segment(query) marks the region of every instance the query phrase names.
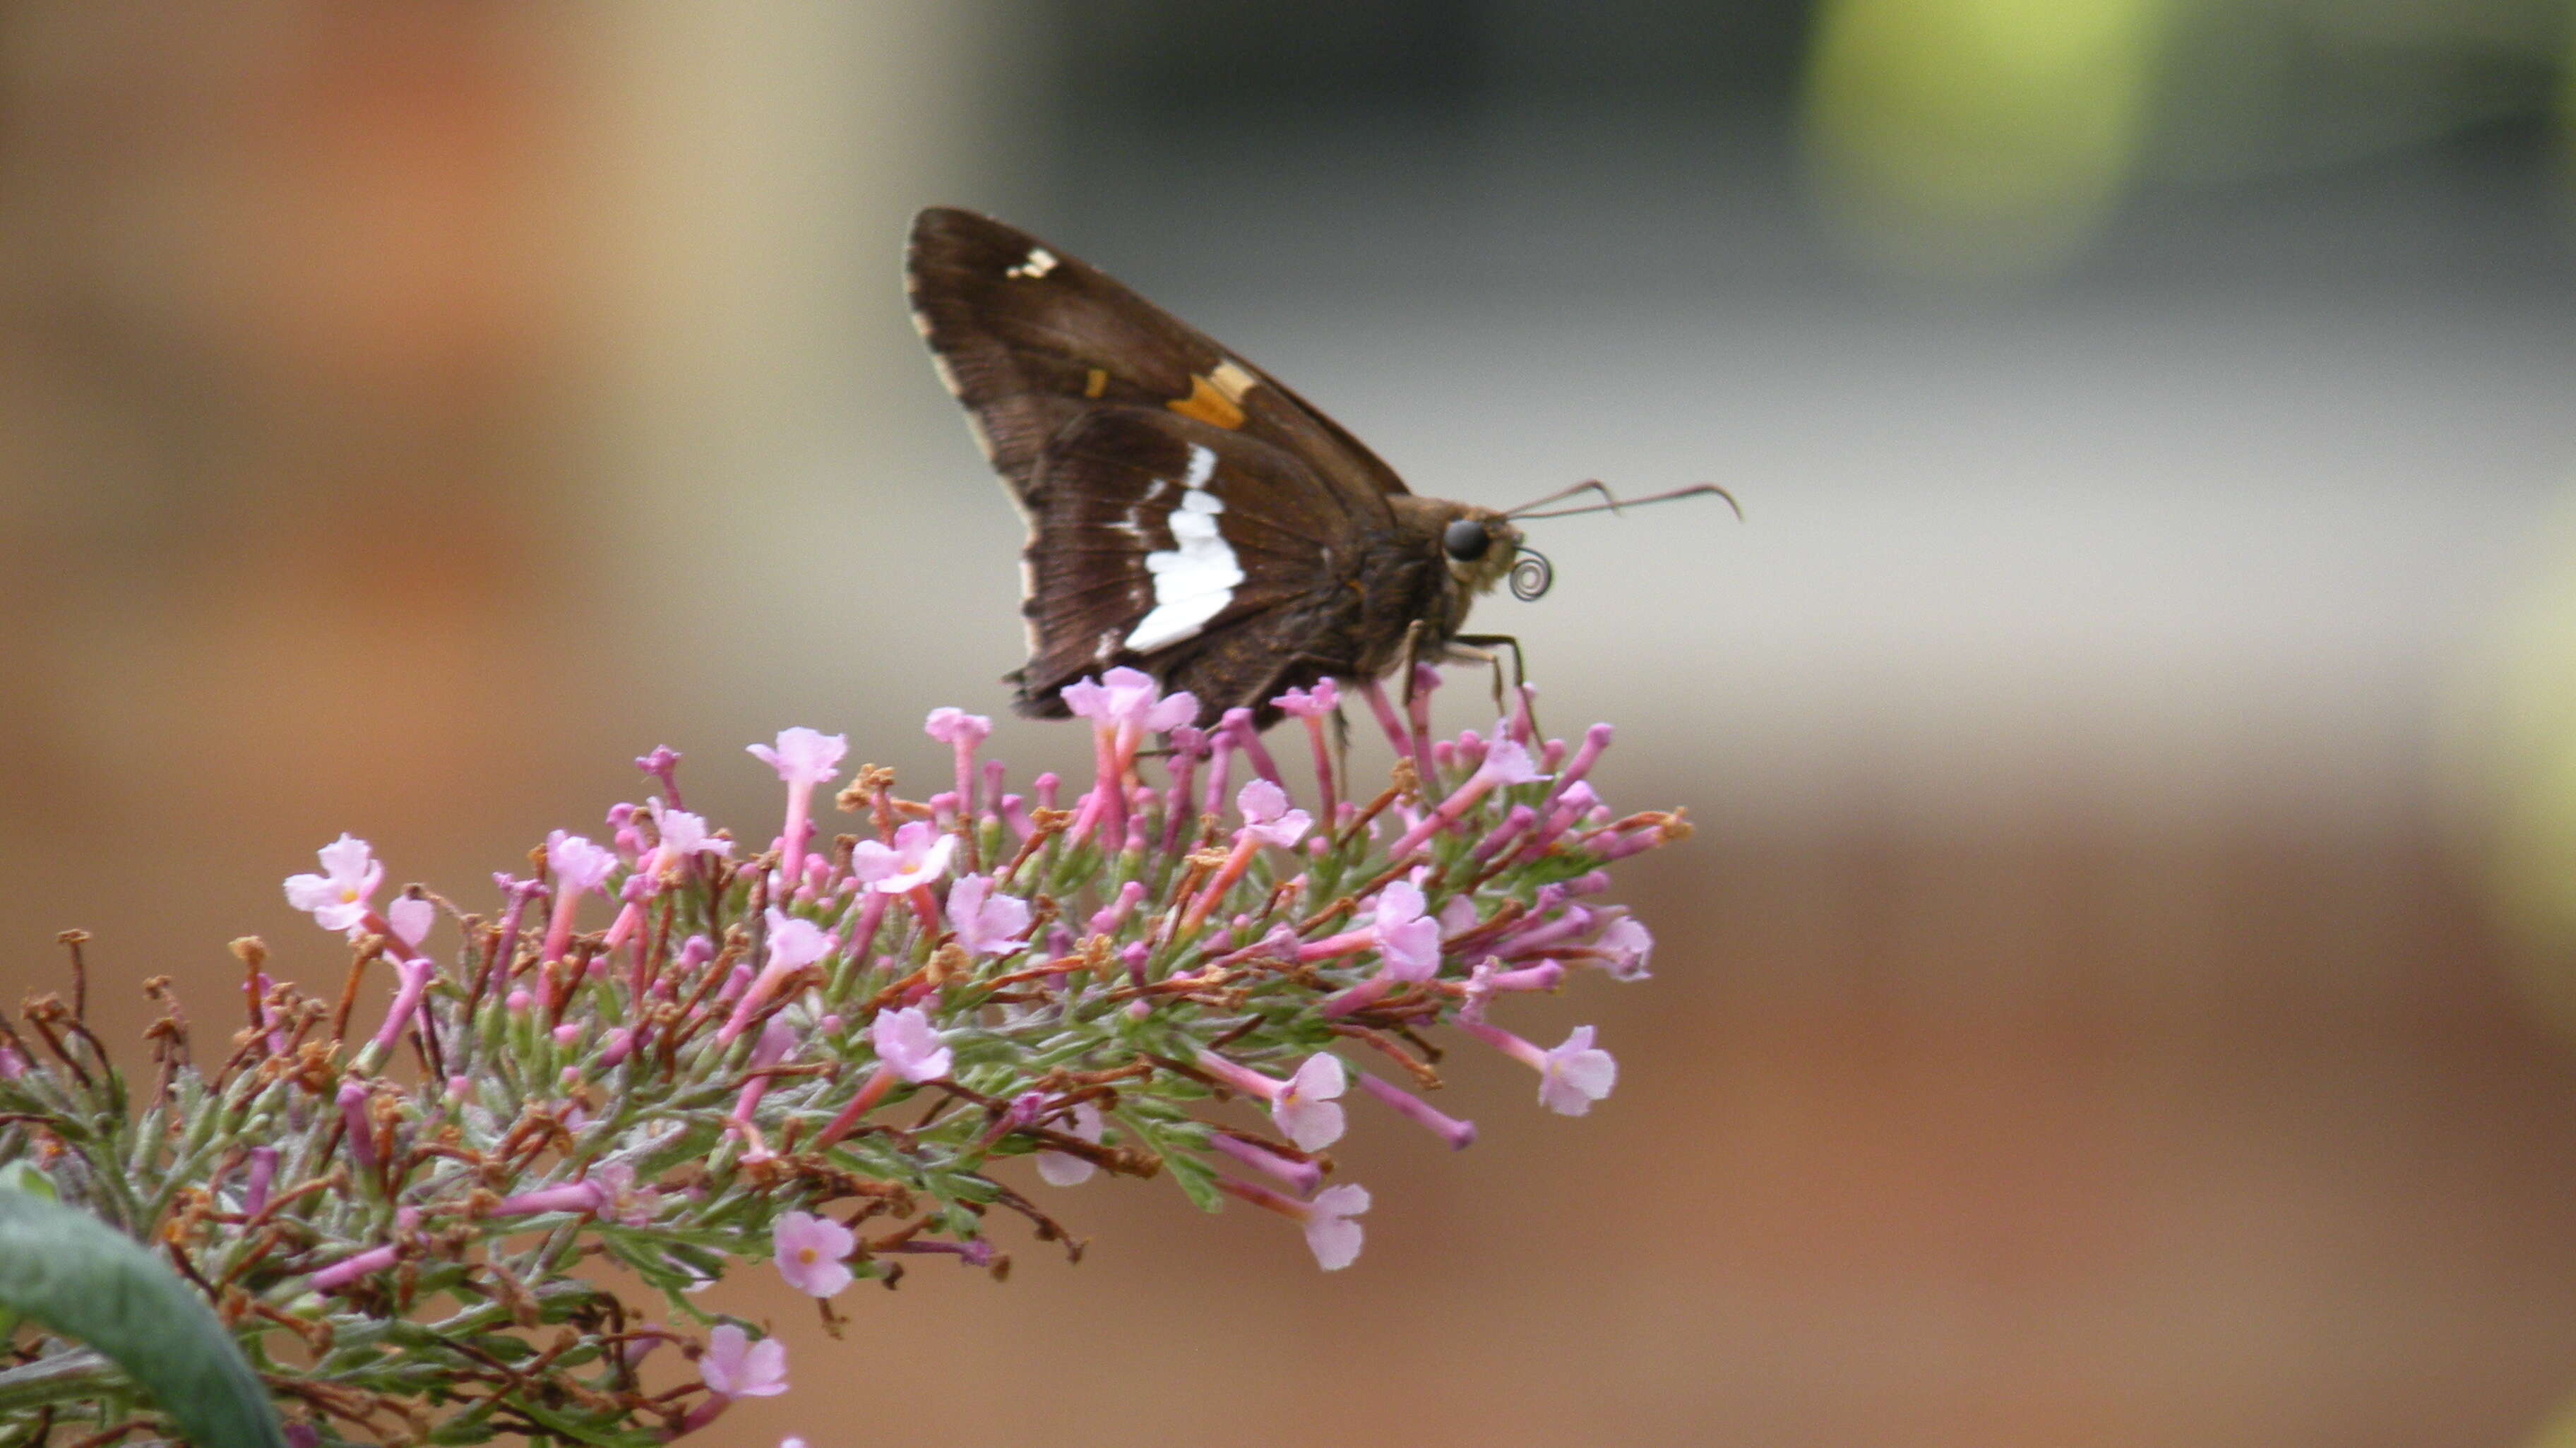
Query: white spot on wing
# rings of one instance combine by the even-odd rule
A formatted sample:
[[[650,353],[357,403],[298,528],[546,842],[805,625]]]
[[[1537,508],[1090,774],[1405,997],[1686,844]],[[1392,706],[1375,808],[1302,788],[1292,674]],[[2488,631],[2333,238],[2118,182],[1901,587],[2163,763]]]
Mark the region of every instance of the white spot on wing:
[[[1124,645],[1131,651],[1146,652],[1192,638],[1229,604],[1233,590],[1245,580],[1239,562],[1220,532],[1218,518],[1225,504],[1205,487],[1217,462],[1212,450],[1193,444],[1181,502],[1165,520],[1176,544],[1172,550],[1148,553],[1145,563],[1154,580],[1155,606],[1130,632]]]
[[[1009,268],[1006,272],[1006,276],[1017,279],[1033,279],[1045,277],[1059,264],[1058,258],[1043,247],[1033,247],[1022,264]]]
[[[1141,541],[1147,537],[1144,527],[1145,514],[1174,486],[1167,480],[1157,478],[1142,500],[1128,510],[1124,519],[1112,526]]]

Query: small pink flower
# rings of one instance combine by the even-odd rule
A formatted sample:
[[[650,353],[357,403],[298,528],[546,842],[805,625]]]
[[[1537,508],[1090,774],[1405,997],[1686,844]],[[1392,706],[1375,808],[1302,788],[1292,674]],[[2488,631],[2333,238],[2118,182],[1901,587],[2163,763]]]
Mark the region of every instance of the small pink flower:
[[[1345,1129],[1344,1111],[1335,1101],[1347,1087],[1345,1066],[1327,1051],[1310,1056],[1288,1080],[1278,1080],[1205,1049],[1197,1054],[1198,1065],[1229,1087],[1265,1100],[1280,1131],[1304,1151],[1316,1151],[1339,1139]]]
[[[986,716],[970,714],[953,707],[941,707],[930,712],[925,723],[925,733],[935,741],[953,746],[964,745],[969,747],[980,744],[992,732],[992,720]]]
[[[1303,810],[1289,808],[1284,791],[1277,785],[1261,778],[1247,783],[1237,794],[1237,806],[1246,821],[1244,834],[1261,842],[1284,848],[1295,846],[1311,826],[1311,817]]]
[[[1311,1199],[1299,1199],[1239,1178],[1219,1176],[1214,1183],[1223,1192],[1293,1219],[1302,1225],[1309,1246],[1323,1271],[1339,1270],[1351,1264],[1361,1252],[1364,1232],[1353,1218],[1369,1210],[1370,1196],[1364,1188],[1350,1183],[1327,1188]]]
[[[653,797],[646,803],[661,841],[656,862],[657,870],[666,873],[676,869],[681,863],[698,855],[710,853],[729,860],[735,842],[713,836],[704,817],[665,805],[659,797]]]
[[[1505,971],[1500,969],[1498,962],[1489,960],[1479,973],[1482,987],[1488,998],[1495,993],[1510,991],[1554,992],[1559,987],[1565,974],[1564,967],[1555,959],[1543,959],[1535,965]]]
[[[1484,1019],[1484,1007],[1494,991],[1507,988],[1506,978],[1490,960],[1476,969],[1468,986],[1467,1001],[1455,1020],[1460,1029],[1540,1073],[1540,1101],[1550,1109],[1572,1117],[1587,1114],[1592,1103],[1610,1094],[1616,1082],[1616,1062],[1609,1052],[1594,1047],[1595,1029],[1588,1025],[1575,1028],[1563,1044],[1546,1050]]]
[[[354,1076],[343,1077],[334,1098],[341,1113],[344,1137],[352,1158],[361,1169],[372,1171],[375,1165],[374,1132],[369,1111],[370,1093],[364,1081]]]
[[[601,1163],[589,1173],[587,1180],[597,1195],[598,1203],[594,1210],[599,1217],[629,1226],[648,1226],[659,1212],[660,1194],[649,1187],[637,1187],[635,1167],[623,1160]]]
[[[1372,1203],[1368,1191],[1359,1185],[1347,1183],[1326,1188],[1309,1203],[1303,1225],[1305,1238],[1321,1269],[1329,1272],[1349,1266],[1361,1253],[1365,1231],[1353,1218],[1366,1212]]]
[[[1321,679],[1311,690],[1292,689],[1271,701],[1285,715],[1301,718],[1318,718],[1330,715],[1340,704],[1337,682],[1330,678]]]
[[[558,900],[565,900],[601,888],[619,863],[617,855],[585,838],[557,830],[549,833],[546,849],[547,863],[554,876]]]
[[[819,1299],[829,1299],[845,1289],[854,1278],[845,1261],[855,1247],[855,1236],[848,1228],[829,1219],[796,1210],[784,1214],[773,1227],[773,1256],[777,1268],[790,1287]]]
[[[1285,792],[1268,778],[1255,778],[1238,791],[1236,803],[1246,822],[1236,835],[1225,860],[1191,902],[1181,924],[1185,931],[1195,932],[1204,922],[1208,913],[1244,874],[1262,844],[1291,848],[1305,835],[1312,822],[1306,811],[1289,808]],[[1222,760],[1211,776],[1211,799],[1222,772]],[[1229,711],[1229,722],[1240,712],[1248,721],[1248,711]]]
[[[435,972],[435,966],[425,956],[396,956],[392,962],[397,975],[397,990],[385,1020],[370,1043],[372,1050],[380,1054],[393,1049],[402,1029],[416,1019],[420,1003]],[[420,922],[420,932],[425,934],[427,922]],[[402,929],[398,919],[394,927],[399,935]],[[405,943],[417,946],[417,937]]]
[[[860,841],[853,852],[852,871],[855,877],[883,893],[901,896],[945,874],[956,846],[956,836],[937,830],[927,821],[911,821],[899,827],[892,846],[873,840]]]
[[[774,906],[766,911],[768,930],[768,956],[763,975],[774,981],[820,961],[836,947],[835,937],[814,922],[788,915]]]
[[[977,875],[961,878],[950,887],[946,915],[960,947],[975,955],[1002,955],[1018,948],[1032,918],[1028,902],[1008,895],[993,894],[993,882],[989,877]]]
[[[754,1069],[765,1068],[785,1060],[802,1040],[798,1030],[786,1020],[783,1014],[773,1014],[765,1024],[757,1041],[749,1064]]]
[[[1486,1010],[1492,999],[1502,988],[1495,983],[1502,970],[1498,959],[1489,957],[1472,968],[1465,988],[1459,1019],[1462,1025],[1477,1025],[1484,1023]]]
[[[1060,694],[1069,712],[1102,728],[1130,727],[1139,732],[1163,732],[1192,722],[1198,715],[1197,699],[1185,691],[1163,697],[1154,678],[1136,669],[1114,668],[1096,681],[1087,678],[1065,687]]]
[[[1592,1103],[1609,1095],[1616,1082],[1616,1062],[1609,1052],[1594,1048],[1595,1028],[1588,1025],[1574,1028],[1565,1042],[1545,1052],[1541,1069],[1540,1098],[1543,1104],[1562,1115],[1579,1116],[1587,1113]]]
[[[924,728],[929,737],[952,747],[958,807],[961,817],[972,817],[976,806],[974,757],[979,746],[992,732],[992,721],[986,716],[969,714],[952,706],[933,710],[927,717]],[[987,795],[999,795],[999,781],[997,776]],[[991,810],[999,801],[988,797],[984,802],[984,807]]]
[[[1508,737],[1508,722],[1497,725],[1497,734],[1469,779],[1439,803],[1437,808],[1407,831],[1389,852],[1399,858],[1420,847],[1432,835],[1451,826],[1495,788],[1535,782],[1545,777],[1523,744]]]
[[[362,932],[374,892],[380,887],[385,873],[380,862],[374,862],[369,844],[344,833],[338,840],[316,852],[324,873],[292,875],[285,882],[286,898],[294,908],[311,913],[318,926],[355,935]]]
[[[633,762],[637,768],[658,780],[675,801],[679,798],[674,776],[676,768],[683,756],[666,746],[656,746],[649,754],[635,758]]]
[[[784,1341],[771,1336],[754,1344],[742,1327],[727,1322],[714,1328],[698,1364],[703,1382],[712,1393],[726,1399],[771,1396],[787,1391]]]
[[[1387,884],[1377,897],[1371,927],[1387,975],[1397,982],[1415,983],[1429,980],[1437,973],[1440,962],[1441,923],[1424,915],[1425,897],[1417,885],[1401,880]]]
[[[1342,1095],[1347,1085],[1346,1069],[1336,1056],[1321,1051],[1304,1062],[1271,1103],[1272,1118],[1289,1140],[1305,1151],[1319,1150],[1342,1137],[1346,1128],[1344,1111],[1335,1099]]]
[[[839,946],[837,936],[804,919],[790,916],[773,905],[766,910],[768,937],[766,962],[733,1003],[730,1015],[718,1033],[719,1044],[730,1044],[747,1028],[754,1014],[776,996],[780,988],[797,972],[815,964]]]
[[[870,1025],[871,1042],[880,1060],[897,1072],[904,1080],[917,1084],[938,1079],[949,1074],[953,1058],[924,1011],[915,1006],[879,1014]]]
[[[746,750],[773,767],[787,788],[787,800],[780,838],[779,872],[783,889],[792,889],[800,877],[805,846],[811,831],[810,816],[812,790],[831,781],[847,748],[846,736],[826,736],[800,725],[779,732],[775,749],[753,744]]]
[[[1593,942],[1594,948],[1604,953],[1604,966],[1610,976],[1618,981],[1631,982],[1649,978],[1648,963],[1654,943],[1651,933],[1633,917],[1621,916],[1612,921]]]
[[[1476,772],[1488,777],[1492,785],[1515,785],[1535,782],[1544,777],[1527,749],[1509,736],[1509,725],[1498,721],[1496,734]]]
[[[756,744],[747,746],[747,751],[776,770],[781,780],[793,786],[811,787],[827,783],[837,775],[839,764],[847,749],[846,735],[824,735],[815,730],[800,726],[782,730],[776,737],[775,748]]]
[[[1095,1173],[1095,1165],[1086,1159],[1062,1152],[1042,1150],[1036,1154],[1036,1167],[1042,1179],[1056,1187],[1072,1187],[1089,1180]],[[1085,1100],[1073,1108],[1069,1133],[1082,1140],[1096,1144],[1103,1139],[1104,1119],[1096,1105]]]
[[[386,907],[384,914],[396,937],[403,944],[416,950],[434,924],[435,908],[428,899],[406,896],[395,900]]]
[[[626,1162],[605,1162],[592,1169],[583,1180],[505,1197],[490,1208],[492,1215],[507,1217],[553,1212],[587,1213],[630,1226],[648,1226],[659,1210],[659,1193],[649,1188],[637,1188],[634,1168]]]

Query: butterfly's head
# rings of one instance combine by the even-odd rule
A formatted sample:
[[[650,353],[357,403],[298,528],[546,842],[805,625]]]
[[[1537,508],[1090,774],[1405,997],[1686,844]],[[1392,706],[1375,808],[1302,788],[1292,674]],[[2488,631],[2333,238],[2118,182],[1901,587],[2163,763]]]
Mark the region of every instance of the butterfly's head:
[[[1523,534],[1503,513],[1464,505],[1454,505],[1457,514],[1441,529],[1441,546],[1453,578],[1470,598],[1490,591],[1512,573],[1524,550]]]

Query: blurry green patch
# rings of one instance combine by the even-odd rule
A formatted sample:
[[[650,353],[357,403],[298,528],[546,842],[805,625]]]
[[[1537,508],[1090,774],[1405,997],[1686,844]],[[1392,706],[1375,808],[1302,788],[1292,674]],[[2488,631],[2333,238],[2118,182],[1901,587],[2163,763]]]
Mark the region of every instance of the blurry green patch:
[[[2503,605],[2469,673],[2453,692],[2444,740],[2448,776],[2470,803],[2468,828],[2487,892],[2513,942],[2519,982],[2550,1019],[2576,1033],[2576,509],[2543,535],[2552,545],[2540,567]]]
[[[2158,61],[2176,0],[1826,0],[1820,8],[1804,95],[1807,147],[1830,213],[1863,258],[1900,273],[1955,280],[2002,279],[2044,271],[2063,261],[2097,232],[2133,177],[2147,132]]]
[[[2558,152],[2563,176],[2576,183],[2576,25],[2571,25],[2561,56],[2555,100],[2560,143]]]

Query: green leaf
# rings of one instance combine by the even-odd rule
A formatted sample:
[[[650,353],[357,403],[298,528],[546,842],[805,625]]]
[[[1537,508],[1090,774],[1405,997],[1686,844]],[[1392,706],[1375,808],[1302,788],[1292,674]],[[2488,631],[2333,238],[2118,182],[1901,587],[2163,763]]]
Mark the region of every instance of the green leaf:
[[[24,1160],[16,1160],[0,1165],[0,1191],[17,1191],[52,1201],[59,1199],[56,1189],[49,1177],[32,1163]],[[5,1341],[21,1319],[19,1313],[4,1304],[0,1304],[0,1341]]]
[[[1166,1167],[1175,1183],[1189,1200],[1202,1211],[1213,1213],[1222,1210],[1222,1199],[1215,1185],[1215,1172],[1194,1157],[1172,1153],[1164,1158]]]
[[[58,1193],[51,1179],[31,1162],[18,1160],[0,1166],[0,1190],[19,1192],[39,1197],[46,1201],[58,1201]]]
[[[22,1190],[0,1190],[0,1304],[99,1351],[123,1369],[198,1448],[282,1448],[283,1438],[273,1406],[249,1364],[203,1299],[144,1248],[84,1213]]]

